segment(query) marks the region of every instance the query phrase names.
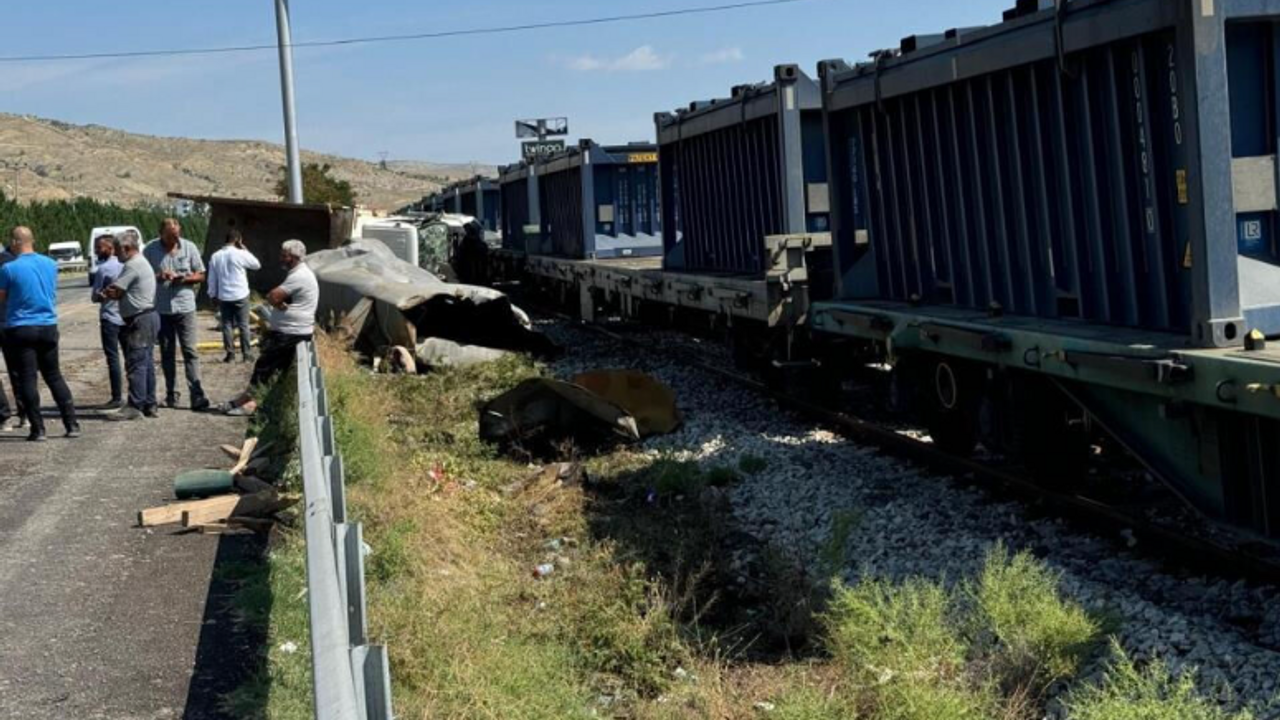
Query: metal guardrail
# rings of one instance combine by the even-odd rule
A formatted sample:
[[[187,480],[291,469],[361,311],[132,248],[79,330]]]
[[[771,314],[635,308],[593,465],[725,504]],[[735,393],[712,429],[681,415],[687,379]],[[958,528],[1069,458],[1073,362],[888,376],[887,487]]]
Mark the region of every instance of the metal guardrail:
[[[389,662],[385,646],[367,645],[364,561],[365,552],[360,523],[348,524],[346,518],[343,463],[337,448],[325,385],[312,342],[298,344],[297,351],[300,452],[304,490],[307,584],[310,621],[315,713],[316,720],[392,720]]]

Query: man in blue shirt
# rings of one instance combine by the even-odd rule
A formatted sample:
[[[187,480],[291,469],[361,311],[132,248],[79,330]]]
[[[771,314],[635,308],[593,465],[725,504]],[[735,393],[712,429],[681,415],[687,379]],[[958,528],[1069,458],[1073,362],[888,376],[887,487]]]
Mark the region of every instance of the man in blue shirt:
[[[94,251],[98,260],[97,271],[93,278],[91,299],[100,306],[100,336],[107,363],[111,395],[107,409],[120,409],[124,407],[120,335],[124,322],[121,316],[118,301],[105,296],[102,291],[113,284],[119,276],[123,266],[115,256],[116,238],[112,235],[104,235],[94,240]]]
[[[16,391],[30,428],[28,440],[38,442],[45,441],[45,427],[41,412],[37,375],[43,377],[58,407],[69,439],[79,437],[81,433],[76,417],[73,398],[60,370],[58,359],[59,332],[56,308],[57,266],[53,260],[36,252],[33,235],[29,228],[19,226],[12,230],[10,249],[17,258],[0,268],[0,301],[7,302],[5,340],[10,353],[16,357],[19,387]]]

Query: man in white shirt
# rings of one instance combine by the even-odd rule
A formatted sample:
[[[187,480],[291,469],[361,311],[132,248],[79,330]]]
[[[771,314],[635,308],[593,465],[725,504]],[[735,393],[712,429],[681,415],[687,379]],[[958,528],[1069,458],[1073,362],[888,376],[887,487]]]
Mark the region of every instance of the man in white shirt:
[[[258,259],[244,247],[243,238],[238,230],[232,229],[227,233],[224,247],[213,254],[209,264],[206,281],[208,296],[218,304],[225,356],[223,361],[229,363],[235,360],[234,332],[238,327],[240,334],[242,360],[247,363],[251,357],[251,338],[249,321],[250,305],[249,301],[250,295],[247,272],[259,270],[261,265]]]
[[[266,296],[272,309],[269,321],[270,330],[262,340],[248,390],[221,408],[229,416],[252,416],[258,407],[252,393],[292,367],[296,356],[297,345],[313,338],[319,295],[318,281],[313,271],[305,264],[306,245],[298,240],[288,240],[281,246],[280,261],[287,274],[285,281]]]

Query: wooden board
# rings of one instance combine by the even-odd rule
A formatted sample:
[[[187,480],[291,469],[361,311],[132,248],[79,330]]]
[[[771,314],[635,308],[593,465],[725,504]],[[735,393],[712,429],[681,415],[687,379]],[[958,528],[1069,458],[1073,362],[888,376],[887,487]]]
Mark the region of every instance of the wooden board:
[[[217,497],[193,501],[175,503],[143,510],[138,513],[138,526],[143,527],[149,527],[180,522],[184,512],[206,508],[225,508],[232,511],[241,499],[241,495],[223,495]]]

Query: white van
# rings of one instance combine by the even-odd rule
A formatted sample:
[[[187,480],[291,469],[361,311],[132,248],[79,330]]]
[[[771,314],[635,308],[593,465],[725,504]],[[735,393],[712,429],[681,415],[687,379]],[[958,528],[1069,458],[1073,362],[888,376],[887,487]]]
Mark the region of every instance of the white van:
[[[82,272],[88,269],[83,249],[78,242],[58,242],[49,244],[47,255],[57,263],[59,272]]]
[[[137,233],[141,243],[146,242],[142,234],[136,227],[130,226],[110,226],[106,227],[96,227],[91,231],[87,246],[88,252],[89,283],[92,287],[94,277],[97,269],[97,258],[94,243],[95,239],[104,235],[118,235],[128,230],[131,230]]]

